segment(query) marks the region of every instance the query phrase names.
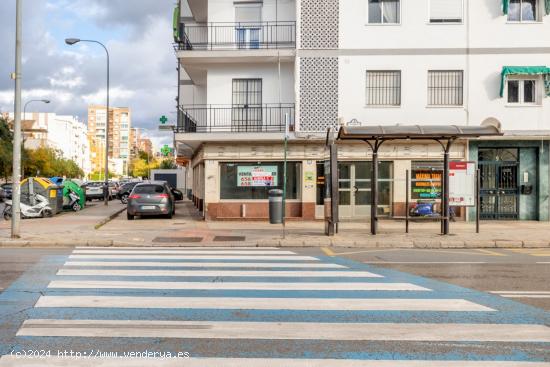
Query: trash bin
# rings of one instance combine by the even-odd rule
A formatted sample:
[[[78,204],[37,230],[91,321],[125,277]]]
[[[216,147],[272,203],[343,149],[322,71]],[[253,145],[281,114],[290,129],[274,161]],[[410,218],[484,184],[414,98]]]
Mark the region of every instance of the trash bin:
[[[278,189],[273,189],[268,192],[269,200],[269,216],[270,224],[282,224],[283,216],[283,191]]]

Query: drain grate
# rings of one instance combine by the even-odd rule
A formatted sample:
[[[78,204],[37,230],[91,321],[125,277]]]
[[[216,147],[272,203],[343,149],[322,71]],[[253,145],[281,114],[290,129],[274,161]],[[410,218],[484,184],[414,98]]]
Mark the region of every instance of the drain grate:
[[[204,239],[201,237],[157,237],[153,239],[154,244],[155,243],[195,243],[200,242]]]
[[[241,242],[245,241],[246,237],[242,236],[215,236],[214,239],[215,242]]]

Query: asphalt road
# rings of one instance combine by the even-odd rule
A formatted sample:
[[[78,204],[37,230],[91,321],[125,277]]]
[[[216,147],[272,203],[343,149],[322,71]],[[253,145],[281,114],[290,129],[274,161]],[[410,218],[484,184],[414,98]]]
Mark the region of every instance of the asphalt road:
[[[180,361],[135,362],[131,365],[170,366],[268,366],[272,367],[337,366],[393,366],[398,359],[398,366],[477,366],[505,367],[532,366],[523,362],[541,362],[536,366],[550,366],[550,314],[541,308],[548,310],[549,250],[404,250],[232,248],[146,248],[0,249],[0,286],[6,289],[0,295],[0,366],[38,366],[69,365],[49,360],[32,361],[18,356],[29,351],[50,351],[54,354],[76,352],[81,356],[70,360],[70,366],[112,366],[127,365],[119,358],[124,352],[186,353]],[[88,359],[98,357],[97,363]]]
[[[387,250],[381,249],[368,250],[354,249],[335,249],[327,251],[332,255],[340,256],[364,263],[414,274],[485,292],[494,292],[523,303],[545,309],[550,311],[550,249],[448,249],[442,250],[420,249],[391,249]],[[316,253],[317,249],[311,252]]]

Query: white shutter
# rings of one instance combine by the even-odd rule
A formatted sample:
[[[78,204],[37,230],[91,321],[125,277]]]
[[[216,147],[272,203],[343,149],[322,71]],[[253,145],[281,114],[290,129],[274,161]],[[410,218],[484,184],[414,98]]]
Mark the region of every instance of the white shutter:
[[[261,5],[239,5],[235,7],[235,21],[239,23],[257,23],[261,22],[261,9],[262,9]]]
[[[463,4],[463,0],[431,0],[430,11],[430,22],[462,22]]]

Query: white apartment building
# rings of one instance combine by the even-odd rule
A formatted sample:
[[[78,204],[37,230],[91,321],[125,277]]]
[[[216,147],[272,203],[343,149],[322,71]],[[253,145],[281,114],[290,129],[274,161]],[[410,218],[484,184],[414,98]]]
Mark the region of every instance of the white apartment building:
[[[176,139],[178,154],[191,160],[192,196],[206,219],[267,218],[267,191],[282,187],[283,138],[286,120],[290,122],[287,216],[299,219],[319,219],[323,216],[325,141],[326,129],[344,124],[368,126],[379,125],[498,125],[505,134],[499,137],[456,142],[451,152],[451,160],[476,161],[481,172],[481,218],[489,220],[549,220],[550,55],[550,2],[540,0],[180,0],[180,24],[175,24],[176,51],[180,66],[179,117]],[[422,200],[438,201],[441,193],[442,150],[436,141],[404,141],[385,143],[380,150],[379,216],[395,217],[404,216],[407,196],[411,202]],[[372,153],[363,142],[339,144],[340,219],[363,219],[370,215],[370,186]],[[406,191],[405,175],[408,170],[412,176],[411,189]]]
[[[40,147],[47,147],[55,149],[61,152],[64,158],[72,160],[83,170],[86,175],[91,172],[90,151],[89,143],[87,138],[88,132],[86,124],[80,121],[78,117],[66,115],[58,115],[54,113],[25,113],[22,117],[24,144],[27,149],[36,149]],[[10,114],[10,119],[13,119],[14,114]]]

